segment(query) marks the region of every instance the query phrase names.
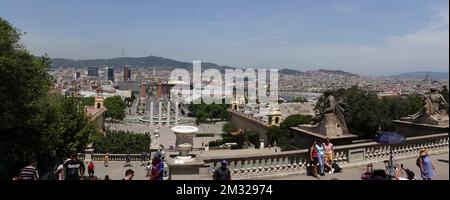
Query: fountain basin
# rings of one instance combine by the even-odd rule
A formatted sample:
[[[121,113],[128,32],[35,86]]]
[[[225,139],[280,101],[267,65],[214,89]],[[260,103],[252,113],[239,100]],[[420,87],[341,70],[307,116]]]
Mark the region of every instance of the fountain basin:
[[[177,149],[180,153],[180,156],[188,156],[188,154],[192,149],[192,145],[187,143],[182,143],[184,144],[177,145]]]
[[[176,126],[170,129],[173,131],[176,136],[176,140],[175,145],[176,146],[183,144],[190,144],[192,149],[193,141],[193,139],[195,134],[198,130],[198,128],[193,126]]]

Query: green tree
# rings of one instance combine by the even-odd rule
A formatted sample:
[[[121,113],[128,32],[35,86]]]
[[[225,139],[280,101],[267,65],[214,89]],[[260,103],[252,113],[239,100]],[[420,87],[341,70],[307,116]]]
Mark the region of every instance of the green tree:
[[[229,123],[225,123],[223,126],[222,130],[227,133],[230,134],[232,132],[238,131],[237,130],[237,128],[233,125],[235,124]]]
[[[247,141],[253,144],[257,148],[261,147],[260,146],[260,138],[258,133],[254,130],[246,130],[244,134],[245,136],[245,141]]]
[[[304,103],[307,102],[307,99],[301,96],[294,98],[293,101],[294,102]]]
[[[377,93],[365,91],[355,86],[348,89],[340,89],[333,91],[327,91],[320,97],[315,109],[322,113],[325,100],[328,95],[334,95],[336,99],[344,102],[347,106],[347,111],[344,115],[350,132],[357,135],[362,138],[372,138],[378,131],[380,127],[384,130],[389,131],[395,128],[392,123],[391,120],[400,118],[401,117],[416,113],[422,108],[422,102],[420,96],[414,93],[404,96],[378,98]]]
[[[312,122],[312,116],[308,115],[294,114],[296,115],[291,115],[286,118],[280,125],[282,127],[287,127],[285,128],[293,127],[297,126],[301,124],[311,124]]]
[[[208,105],[202,102],[201,104],[195,104],[191,103],[189,106],[189,110],[192,112],[192,116],[196,117],[197,124],[198,123],[208,122],[210,120],[215,119],[224,120],[228,120],[229,116],[228,109],[228,105],[226,104],[212,104]]]
[[[448,104],[449,100],[449,91],[447,87],[447,86],[444,85],[440,93],[442,94],[447,102]]]
[[[89,141],[90,136],[96,133],[95,126],[89,122],[86,116],[83,104],[74,98],[70,97],[54,96],[52,100],[55,107],[52,113],[54,114],[53,123],[48,126],[46,130],[50,136],[57,139],[55,143],[53,148],[57,149],[57,158],[62,158],[68,155],[72,152],[83,152],[85,148]]]
[[[284,127],[281,127],[274,126],[270,127],[267,134],[268,140],[268,141],[271,145],[275,145],[275,144],[280,147],[282,151],[288,150],[289,149],[291,134],[288,128]]]
[[[45,122],[46,108],[47,104],[44,99],[51,84],[51,80],[46,71],[48,67],[48,57],[38,58],[28,53],[19,43],[21,35],[20,31],[0,17],[0,134],[0,173],[0,177],[9,177],[13,174],[17,174],[19,169],[32,157],[37,157],[41,150],[39,146],[43,134],[41,125]]]
[[[87,98],[82,98],[81,101],[82,106],[84,107],[85,106],[94,106],[95,102],[95,98],[93,97],[85,97]]]
[[[107,117],[112,118],[110,119],[123,120],[125,117],[125,110],[126,106],[124,102],[121,98],[120,96],[112,96],[114,97],[109,97],[105,99],[104,104],[107,109],[106,116]]]
[[[68,152],[75,151],[79,152],[83,150],[89,139],[89,135],[95,131],[93,125],[88,122],[84,114],[82,106],[76,101],[70,98],[59,95],[49,95],[49,91],[53,81],[46,71],[50,66],[49,56],[35,57],[20,45],[20,31],[1,18],[0,19],[0,145],[0,177],[8,179],[17,174],[22,167],[26,165],[29,160],[34,158],[39,161],[38,168],[41,173],[53,169],[55,162],[60,161],[68,156]]]
[[[149,133],[143,134],[138,134],[131,132],[119,130],[120,131],[110,131],[105,135],[101,134],[97,134],[93,139],[94,148],[97,153],[119,153],[117,154],[124,153],[135,153],[148,152],[150,145],[151,141]]]

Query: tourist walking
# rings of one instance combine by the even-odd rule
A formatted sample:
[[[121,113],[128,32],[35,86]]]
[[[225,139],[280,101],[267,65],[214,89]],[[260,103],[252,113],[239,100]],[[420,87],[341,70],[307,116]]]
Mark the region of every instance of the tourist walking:
[[[164,170],[164,164],[161,158],[161,156],[160,152],[156,152],[156,153],[152,161],[152,166],[150,174],[150,180],[163,180]]]
[[[324,173],[325,158],[325,154],[324,150],[323,143],[319,143],[315,142],[315,146],[317,150],[318,154],[319,171],[319,174],[322,176],[326,175]]]
[[[222,160],[221,163],[221,167],[215,169],[213,176],[213,180],[231,180],[231,173],[229,169],[228,168],[228,164],[226,160]]]
[[[312,176],[317,178],[318,177],[317,174],[318,155],[318,152],[316,146],[316,141],[313,141],[313,142],[309,150],[310,162],[311,171]]]
[[[146,166],[145,167],[145,177],[150,179],[152,166],[151,163],[152,162],[147,162]]]
[[[108,167],[109,161],[109,155],[107,152],[104,156],[103,160],[104,162],[104,167]]]
[[[126,158],[126,162],[124,166],[125,167],[131,167],[131,163],[129,162],[131,162],[131,158],[130,153],[127,153]]]
[[[325,141],[324,146],[323,144],[325,151],[325,165],[329,170],[329,174],[335,173],[334,172],[334,168],[332,168],[333,160],[333,144],[331,143],[329,138],[326,138]]]
[[[63,167],[64,180],[80,180],[80,178],[83,174],[84,176],[85,169],[84,165],[80,160],[79,162],[77,153],[73,153],[70,160],[66,161],[63,165],[64,169]]]
[[[90,177],[94,176],[94,169],[95,167],[92,161],[91,160],[88,166],[88,176]]]
[[[428,154],[428,149],[426,148],[424,148],[420,150],[420,153],[416,163],[420,169],[421,175],[421,176],[423,179],[424,180],[431,180],[433,177],[433,170],[435,170],[435,168]]]
[[[131,169],[129,169],[125,171],[125,177],[121,180],[132,180],[134,176],[134,171]]]
[[[61,165],[58,165],[57,169],[55,170],[53,180],[64,180],[63,171],[63,164],[59,164]]]
[[[146,165],[145,160],[146,162],[146,153],[144,152],[142,152],[140,158],[141,165],[139,166],[141,167]]]
[[[33,160],[30,161],[29,165],[21,169],[19,176],[19,180],[38,180],[39,178],[38,172],[37,169],[37,161],[33,159]]]

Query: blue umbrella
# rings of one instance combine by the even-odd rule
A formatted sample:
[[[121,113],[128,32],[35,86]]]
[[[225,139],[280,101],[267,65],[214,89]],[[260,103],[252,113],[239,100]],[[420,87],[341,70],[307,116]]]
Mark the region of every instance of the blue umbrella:
[[[405,141],[405,137],[397,133],[393,132],[384,132],[375,136],[375,141],[379,143],[392,145],[395,144],[399,144],[404,142]]]
[[[384,132],[375,136],[375,141],[382,144],[386,144],[391,145],[403,143],[405,141],[405,137],[404,136],[394,132]],[[387,172],[389,176],[394,177],[395,175],[395,167],[393,161],[393,155],[392,148],[390,148],[390,156],[387,168]]]

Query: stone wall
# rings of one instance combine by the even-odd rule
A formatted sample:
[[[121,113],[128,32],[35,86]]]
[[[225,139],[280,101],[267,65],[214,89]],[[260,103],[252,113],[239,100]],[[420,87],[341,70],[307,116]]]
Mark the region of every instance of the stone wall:
[[[259,133],[260,139],[264,140],[264,143],[267,144],[267,133],[270,126],[267,125],[262,122],[258,121],[255,119],[243,115],[243,114],[232,111],[230,111],[231,117],[231,123],[233,123],[236,127],[237,128],[246,129],[250,129],[254,130]]]
[[[406,137],[412,137],[424,135],[429,135],[441,133],[445,132],[449,133],[449,127],[423,124],[408,122],[406,121],[396,120],[391,121],[394,123],[396,132],[400,133]]]
[[[311,145],[314,140],[324,141],[325,137],[319,137],[309,134],[305,133],[301,131],[297,130],[291,128],[290,131],[292,132],[293,138],[292,143],[291,145],[297,148],[301,149],[305,149],[310,148]],[[331,137],[330,142],[337,146],[338,145],[345,145],[352,144],[352,142],[355,138],[356,137],[352,137],[350,138],[332,138]]]

